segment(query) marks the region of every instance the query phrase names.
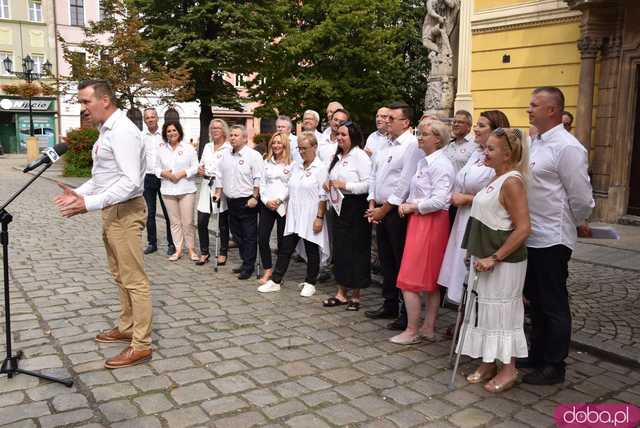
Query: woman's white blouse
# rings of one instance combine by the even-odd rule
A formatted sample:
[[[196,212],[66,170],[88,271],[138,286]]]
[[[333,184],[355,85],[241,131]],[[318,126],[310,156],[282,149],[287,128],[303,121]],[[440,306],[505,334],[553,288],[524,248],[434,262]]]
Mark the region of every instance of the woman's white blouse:
[[[287,165],[276,162],[272,159],[264,161],[263,174],[261,178],[260,187],[260,199],[265,204],[269,201],[273,201],[279,199],[284,202],[275,211],[281,216],[285,216],[287,208],[287,200],[289,196],[289,180],[292,174],[293,163]]]
[[[233,149],[229,142],[225,142],[216,150],[213,143],[210,142],[205,145],[200,162],[200,165],[204,166],[205,175],[212,177],[215,176],[218,166],[225,152]],[[197,210],[204,213],[210,213],[210,207],[213,207],[213,211],[216,212],[218,208],[218,204],[211,204],[211,198],[212,196],[211,191],[216,185],[210,186],[209,180],[203,178],[200,187],[200,192],[198,200]],[[223,212],[227,210],[227,203],[226,198],[222,193],[220,201],[219,212]]]
[[[491,179],[495,175],[495,171],[484,164],[484,154],[481,148],[474,151],[464,167],[458,171],[453,191],[455,192],[474,195],[487,185]]]
[[[416,172],[411,181],[409,195],[407,202],[417,204],[418,208],[419,214],[425,214],[448,209],[456,175],[454,166],[444,153],[442,149],[440,149],[427,156],[419,161]]]
[[[161,194],[166,195],[181,195],[191,193],[195,193],[197,190],[195,182],[195,178],[198,168],[198,163],[197,154],[193,146],[181,140],[174,150],[167,142],[161,144],[157,154],[155,175],[161,179]],[[160,176],[164,170],[169,170],[175,173],[185,170],[186,176],[175,183]]]
[[[329,174],[329,179],[345,181],[347,188],[341,191],[345,194],[367,194],[369,190],[369,178],[371,171],[372,165],[370,157],[363,150],[358,147],[353,147],[345,157],[341,154],[337,155],[339,159]]]

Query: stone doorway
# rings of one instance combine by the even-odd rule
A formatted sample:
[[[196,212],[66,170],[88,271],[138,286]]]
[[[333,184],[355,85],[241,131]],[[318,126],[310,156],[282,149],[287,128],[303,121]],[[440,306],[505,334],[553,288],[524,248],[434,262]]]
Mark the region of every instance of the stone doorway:
[[[633,144],[632,149],[629,188],[629,199],[627,213],[633,215],[640,216],[640,66],[636,66],[636,104],[634,114],[634,125]]]

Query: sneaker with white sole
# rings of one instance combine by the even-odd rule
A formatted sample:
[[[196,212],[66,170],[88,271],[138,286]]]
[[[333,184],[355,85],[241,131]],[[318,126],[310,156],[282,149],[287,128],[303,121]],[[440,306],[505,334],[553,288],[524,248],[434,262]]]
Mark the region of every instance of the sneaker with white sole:
[[[279,292],[281,288],[280,284],[278,284],[271,280],[269,280],[264,284],[258,287],[257,291],[262,293],[275,292]]]
[[[314,285],[304,282],[299,285],[302,289],[300,293],[301,297],[309,297],[313,296],[316,292],[316,289]]]

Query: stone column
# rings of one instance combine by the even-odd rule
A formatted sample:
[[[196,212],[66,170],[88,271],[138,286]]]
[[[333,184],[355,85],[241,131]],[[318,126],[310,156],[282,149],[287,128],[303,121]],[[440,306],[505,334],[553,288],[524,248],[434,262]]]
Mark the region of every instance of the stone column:
[[[472,44],[472,29],[471,22],[473,11],[473,1],[462,1],[459,16],[459,39],[457,61],[457,86],[456,95],[454,103],[454,110],[458,110],[463,109],[473,113],[473,101],[471,91],[471,66]]]
[[[584,35],[578,42],[578,48],[581,53],[581,59],[579,85],[576,113],[576,137],[585,147],[589,151],[591,148],[591,138],[593,106],[596,61],[598,53],[601,49],[602,45],[602,39]]]

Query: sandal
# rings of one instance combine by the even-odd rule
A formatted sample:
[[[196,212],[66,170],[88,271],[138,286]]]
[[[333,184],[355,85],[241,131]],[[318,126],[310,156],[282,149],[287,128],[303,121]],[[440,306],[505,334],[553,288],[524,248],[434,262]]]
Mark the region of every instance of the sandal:
[[[326,307],[332,307],[344,305],[348,304],[348,302],[346,301],[342,301],[338,299],[335,297],[331,297],[323,301],[323,306]]]
[[[360,302],[358,301],[349,301],[346,308],[347,311],[359,311],[360,307]]]
[[[227,257],[225,256],[218,256],[217,260],[217,264],[218,266],[222,266],[226,265]],[[220,261],[220,258],[224,258],[224,260],[222,261]]]
[[[201,256],[196,262],[195,260],[195,264],[199,266],[206,264],[208,262],[209,262],[210,255],[208,254]]]

